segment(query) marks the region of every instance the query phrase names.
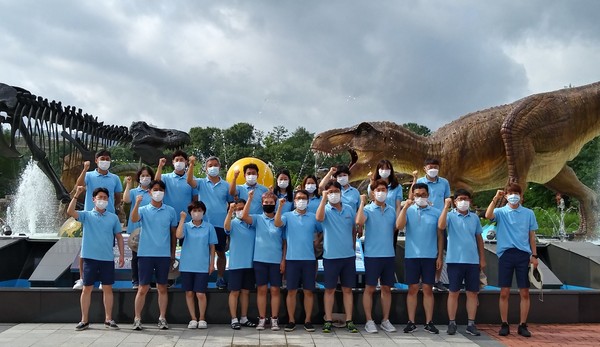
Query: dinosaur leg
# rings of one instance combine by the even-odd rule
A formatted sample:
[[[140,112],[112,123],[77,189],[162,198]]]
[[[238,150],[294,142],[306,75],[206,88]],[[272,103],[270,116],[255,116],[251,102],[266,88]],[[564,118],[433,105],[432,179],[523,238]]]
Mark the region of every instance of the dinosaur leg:
[[[535,155],[535,148],[529,135],[533,125],[527,114],[531,111],[525,107],[517,107],[506,117],[501,129],[501,134],[505,147],[508,170],[508,183],[519,183],[524,190],[526,186],[528,174]]]
[[[598,204],[598,198],[596,193],[591,189],[579,181],[573,169],[565,165],[555,177],[545,184],[546,187],[557,192],[568,195],[578,200],[580,204],[579,210],[580,218],[580,225],[577,234],[589,239],[597,238],[598,234],[598,229],[599,223],[597,210]]]

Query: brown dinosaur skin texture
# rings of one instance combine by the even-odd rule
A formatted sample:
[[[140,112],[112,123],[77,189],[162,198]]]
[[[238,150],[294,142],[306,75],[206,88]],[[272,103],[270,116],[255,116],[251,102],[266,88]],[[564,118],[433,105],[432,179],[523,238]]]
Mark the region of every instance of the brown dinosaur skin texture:
[[[452,189],[464,188],[474,192],[502,188],[509,182],[517,182],[525,188],[528,182],[539,183],[554,191],[569,195],[579,201],[581,222],[578,233],[590,239],[597,238],[598,215],[596,209],[598,202],[596,193],[579,181],[571,168],[565,164],[576,157],[585,144],[600,134],[600,82],[584,86],[528,96],[511,104],[496,107],[468,114],[440,128],[428,137],[420,136],[393,122],[364,122],[349,128],[331,130],[318,134],[311,145],[312,151],[332,154],[349,151],[354,159],[351,165],[351,180],[356,181],[366,178],[368,173],[374,171],[379,160],[390,159],[396,172],[409,173],[415,170],[422,170],[426,158],[437,158],[441,161],[440,175],[448,179]]]

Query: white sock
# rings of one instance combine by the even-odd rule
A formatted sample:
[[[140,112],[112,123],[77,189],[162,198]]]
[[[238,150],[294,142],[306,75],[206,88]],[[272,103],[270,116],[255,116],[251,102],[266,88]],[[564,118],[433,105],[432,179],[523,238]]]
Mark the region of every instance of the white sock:
[[[231,323],[237,323],[238,321],[238,319],[236,318],[232,318],[231,321]]]
[[[248,320],[247,316],[244,316],[240,318],[240,323],[243,324],[247,322]]]

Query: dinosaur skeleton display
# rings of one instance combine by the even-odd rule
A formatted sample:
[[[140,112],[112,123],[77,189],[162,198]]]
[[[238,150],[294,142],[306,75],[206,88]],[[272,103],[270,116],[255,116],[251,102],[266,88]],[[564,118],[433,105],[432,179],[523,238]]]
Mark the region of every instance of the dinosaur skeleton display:
[[[566,163],[577,156],[585,144],[600,134],[600,82],[592,84],[529,96],[510,104],[470,113],[440,128],[428,137],[420,136],[397,124],[390,122],[364,122],[353,127],[326,131],[317,135],[311,144],[312,151],[333,154],[348,151],[351,157],[350,169],[353,180],[362,180],[374,169],[380,159],[389,159],[397,172],[408,173],[421,168],[426,157],[440,159],[444,177],[448,179],[452,189],[464,188],[474,192],[502,188],[509,182],[516,182],[525,188],[528,182],[539,183],[554,191],[571,196],[579,201],[580,223],[578,234],[590,239],[598,237],[598,197],[594,191],[580,182],[575,173]]]
[[[84,161],[94,162],[95,154],[99,149],[122,145],[130,144],[133,151],[147,164],[156,165],[164,149],[177,149],[190,143],[190,135],[181,131],[169,129],[158,129],[148,125],[144,122],[134,122],[129,129],[123,126],[109,125],[73,106],[63,107],[62,103],[36,96],[24,89],[0,83],[0,127],[3,123],[10,125],[10,144],[0,135],[0,156],[16,158],[22,156],[16,148],[19,137],[24,140],[33,158],[44,173],[52,182],[58,199],[67,203],[70,199],[69,192],[59,177],[65,166],[75,165],[79,166]]]

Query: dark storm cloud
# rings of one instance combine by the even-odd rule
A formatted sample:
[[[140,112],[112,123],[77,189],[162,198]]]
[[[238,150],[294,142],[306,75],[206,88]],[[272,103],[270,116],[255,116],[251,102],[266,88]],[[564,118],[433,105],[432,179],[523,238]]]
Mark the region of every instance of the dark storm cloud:
[[[466,113],[512,101],[532,93],[557,89],[569,84],[579,85],[600,80],[600,68],[596,63],[600,57],[600,28],[596,16],[600,11],[600,3],[595,1],[516,1],[491,3],[476,1],[380,1],[375,5],[361,1],[183,1],[179,2],[135,1],[96,2],[92,1],[0,1],[1,20],[0,55],[1,82],[23,87],[36,94],[77,106],[107,122],[123,125],[142,119],[159,126],[187,130],[193,126],[227,127],[238,122],[248,122],[265,131],[282,124],[291,130],[300,125],[316,133],[329,128],[348,126],[364,120],[392,120],[400,123],[418,122],[434,129]]]

